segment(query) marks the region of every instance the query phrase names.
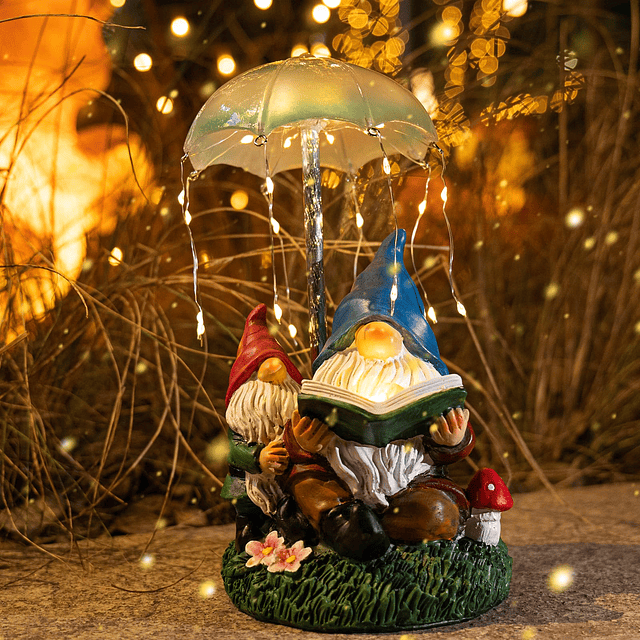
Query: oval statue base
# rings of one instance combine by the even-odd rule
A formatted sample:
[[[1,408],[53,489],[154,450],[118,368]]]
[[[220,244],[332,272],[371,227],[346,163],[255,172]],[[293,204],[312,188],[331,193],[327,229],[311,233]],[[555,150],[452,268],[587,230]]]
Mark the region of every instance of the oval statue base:
[[[465,538],[455,541],[434,541],[415,546],[396,546],[381,558],[366,562],[351,561],[322,546],[316,547],[295,572],[268,573],[266,566],[246,567],[249,556],[246,552],[237,553],[234,544],[230,544],[223,556],[222,575],[227,593],[237,608],[259,620],[320,632],[384,632],[425,628],[462,622],[479,616],[502,602],[508,596],[513,562],[502,539],[496,547]]]

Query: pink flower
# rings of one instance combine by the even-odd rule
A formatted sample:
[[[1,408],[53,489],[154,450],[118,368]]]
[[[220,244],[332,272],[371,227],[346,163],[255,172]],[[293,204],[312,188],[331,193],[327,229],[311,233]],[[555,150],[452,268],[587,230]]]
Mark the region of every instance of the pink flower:
[[[300,566],[301,561],[305,559],[312,551],[312,549],[304,547],[303,541],[299,540],[290,548],[282,548],[276,551],[274,560],[268,566],[268,571],[273,572],[288,571],[293,572],[297,571]]]
[[[252,567],[260,564],[271,565],[276,559],[276,554],[284,548],[284,539],[278,536],[277,531],[271,531],[266,537],[264,543],[256,540],[249,541],[245,546],[245,551],[251,556],[245,566]]]

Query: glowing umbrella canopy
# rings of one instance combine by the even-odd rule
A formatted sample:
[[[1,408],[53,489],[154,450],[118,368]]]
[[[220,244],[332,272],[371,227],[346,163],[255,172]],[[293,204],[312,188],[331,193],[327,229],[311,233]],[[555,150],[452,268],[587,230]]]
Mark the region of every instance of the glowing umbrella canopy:
[[[377,72],[332,59],[305,55],[253,68],[226,83],[213,94],[201,109],[191,126],[183,149],[197,173],[214,164],[226,164],[238,167],[266,179],[269,186],[271,176],[281,171],[302,167],[303,171],[311,346],[312,350],[321,348],[325,341],[323,247],[320,165],[353,174],[366,163],[389,153],[399,153],[416,162],[423,162],[431,145],[437,140],[435,129],[425,109],[415,96],[392,79]]]

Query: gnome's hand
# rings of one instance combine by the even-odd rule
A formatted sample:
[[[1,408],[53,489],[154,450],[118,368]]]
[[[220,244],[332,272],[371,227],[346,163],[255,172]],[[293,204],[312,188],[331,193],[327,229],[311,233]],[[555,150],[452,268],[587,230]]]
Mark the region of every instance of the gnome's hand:
[[[312,419],[308,417],[300,417],[299,412],[296,410],[293,415],[292,420],[292,430],[295,438],[301,448],[310,453],[318,453],[328,444],[332,434],[327,425],[317,419]]]
[[[277,440],[269,443],[262,449],[259,455],[259,462],[262,472],[269,471],[277,475],[284,473],[288,465],[289,459],[287,452],[282,441]]]
[[[451,409],[446,415],[441,415],[436,422],[432,425],[430,434],[433,440],[438,444],[448,446],[456,446],[462,441],[465,435],[469,419],[469,410],[458,407],[455,409]]]

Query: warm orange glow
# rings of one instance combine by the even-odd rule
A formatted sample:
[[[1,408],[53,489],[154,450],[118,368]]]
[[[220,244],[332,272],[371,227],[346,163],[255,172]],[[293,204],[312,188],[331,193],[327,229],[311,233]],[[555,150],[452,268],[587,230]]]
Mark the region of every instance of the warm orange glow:
[[[226,54],[219,57],[217,61],[217,68],[219,72],[223,75],[231,75],[235,72],[236,66],[235,59],[230,55]]]
[[[292,49],[291,53],[291,57],[296,57],[309,52],[307,47],[303,44],[296,44]]]
[[[0,25],[0,167],[10,167],[10,171],[0,174],[0,190],[5,189],[0,205],[4,233],[0,240],[0,250],[11,254],[14,262],[44,265],[73,280],[81,273],[86,255],[86,236],[93,232],[112,233],[116,220],[116,205],[123,190],[132,191],[133,181],[122,125],[113,126],[103,125],[77,130],[78,113],[98,96],[86,88],[105,90],[109,83],[111,62],[102,38],[102,24],[81,18],[56,19],[30,18]],[[70,286],[67,280],[50,271],[29,268],[21,273],[5,271],[9,286],[0,292],[0,309],[10,312],[0,323],[0,343],[8,342],[22,329],[24,321],[44,315],[53,305],[56,297],[65,295]],[[107,2],[98,4],[89,0],[50,0],[47,4],[47,13],[92,15],[102,20],[109,19],[112,10]],[[32,0],[0,4],[0,19],[42,12],[42,2]],[[131,138],[131,148],[142,183],[148,182],[149,167],[136,138]],[[23,113],[19,131],[16,125],[21,117]]]
[[[318,4],[313,7],[312,12],[312,16],[314,21],[320,24],[326,23],[330,19],[331,13],[330,9],[324,4]]]
[[[178,17],[173,20],[171,24],[171,33],[177,37],[184,37],[189,33],[190,29],[190,25],[187,19],[183,17]]]

